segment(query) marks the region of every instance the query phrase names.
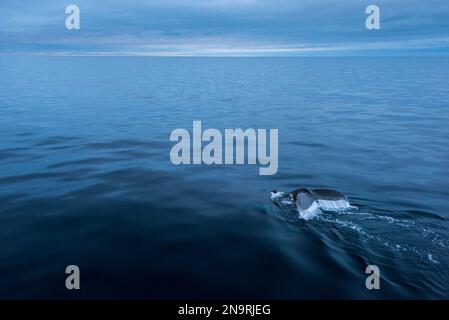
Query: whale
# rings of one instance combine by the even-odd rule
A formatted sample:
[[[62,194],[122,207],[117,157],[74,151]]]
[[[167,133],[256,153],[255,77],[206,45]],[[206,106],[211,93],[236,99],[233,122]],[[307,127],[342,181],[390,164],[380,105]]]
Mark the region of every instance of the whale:
[[[342,193],[338,191],[330,189],[316,189],[300,188],[290,192],[283,192],[275,190],[271,191],[271,199],[274,204],[283,209],[296,209],[300,217],[307,220],[317,216],[322,210],[327,211],[340,211],[352,208],[346,196]]]

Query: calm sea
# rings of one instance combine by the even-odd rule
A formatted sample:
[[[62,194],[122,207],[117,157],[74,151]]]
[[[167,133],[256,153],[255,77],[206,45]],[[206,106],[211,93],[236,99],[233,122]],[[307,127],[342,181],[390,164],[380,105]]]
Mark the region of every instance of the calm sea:
[[[0,298],[394,298],[449,298],[449,58],[189,58],[1,56],[0,67]],[[171,131],[177,128],[192,129],[192,120],[201,120],[204,128],[279,128],[279,172],[273,176],[260,176],[256,165],[207,166],[174,166],[169,159]],[[271,204],[269,190],[290,191],[298,187],[331,188],[344,192],[358,209],[343,213],[325,213],[310,221],[301,220],[293,212],[285,212]],[[68,291],[65,287],[65,268],[72,263],[81,269],[81,291]],[[366,266],[378,265],[381,275],[380,290],[365,289]]]

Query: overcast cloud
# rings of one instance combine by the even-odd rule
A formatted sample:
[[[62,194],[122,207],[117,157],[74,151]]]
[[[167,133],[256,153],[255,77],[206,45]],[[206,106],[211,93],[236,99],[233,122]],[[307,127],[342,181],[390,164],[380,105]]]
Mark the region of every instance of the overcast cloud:
[[[335,0],[182,0],[119,1],[115,0],[75,0],[70,2],[43,0],[1,0],[0,5],[0,52],[7,53],[21,52],[55,54],[120,55],[292,55],[339,54],[373,52],[384,54],[417,50],[446,55],[449,51],[449,0],[416,1],[392,0],[387,1]],[[377,4],[381,10],[381,30],[365,30],[365,7],[370,4]],[[65,28],[65,7],[70,4],[79,5],[81,12],[81,29],[69,31]]]

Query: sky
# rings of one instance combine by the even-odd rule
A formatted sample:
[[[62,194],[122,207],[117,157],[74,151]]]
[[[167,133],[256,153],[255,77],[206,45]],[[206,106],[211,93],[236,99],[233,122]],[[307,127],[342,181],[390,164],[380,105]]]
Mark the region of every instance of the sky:
[[[449,55],[449,0],[281,0],[82,0],[0,0],[0,54],[89,55],[189,56],[271,56],[338,55],[397,55],[408,54]],[[365,8],[372,3],[380,8],[381,30],[367,30],[365,26]],[[77,5],[80,9],[80,30],[66,30],[65,23],[67,16],[65,10],[68,5]]]

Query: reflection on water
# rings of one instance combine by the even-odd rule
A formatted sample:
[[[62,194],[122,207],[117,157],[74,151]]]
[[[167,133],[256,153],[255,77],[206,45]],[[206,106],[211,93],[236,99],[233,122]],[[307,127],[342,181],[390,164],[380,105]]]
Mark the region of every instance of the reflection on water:
[[[449,59],[426,59],[236,58],[88,58],[0,57],[0,125],[2,132],[0,151],[0,239],[3,245],[0,251],[1,297],[61,297],[103,298],[114,297],[185,298],[204,297],[257,298],[448,298],[449,219],[448,108]],[[258,166],[173,166],[169,158],[171,129],[190,127],[193,120],[201,120],[207,128],[279,128],[279,172],[274,176],[258,176]],[[343,212],[324,212],[312,220],[304,221],[293,211],[279,209],[271,203],[269,190],[292,190],[299,187],[330,188],[344,192],[356,209]],[[76,293],[65,290],[65,266],[77,264],[82,273],[81,290]],[[378,265],[381,272],[381,291],[365,290],[365,269],[368,264]]]

